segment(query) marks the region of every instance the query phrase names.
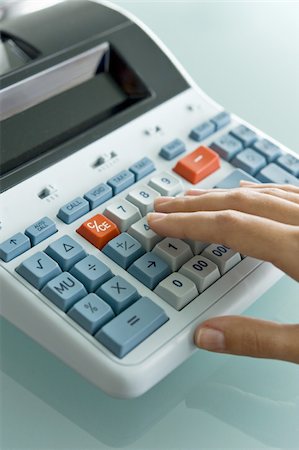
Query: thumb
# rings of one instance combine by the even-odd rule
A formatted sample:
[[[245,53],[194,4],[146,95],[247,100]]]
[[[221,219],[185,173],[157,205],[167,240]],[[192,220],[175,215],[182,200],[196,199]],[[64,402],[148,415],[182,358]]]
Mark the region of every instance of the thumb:
[[[206,350],[223,353],[228,353],[238,355],[243,355],[262,358],[267,358],[284,360],[296,363],[299,363],[299,324],[287,325],[244,317],[236,316],[224,316],[210,319],[204,322],[196,329],[194,337],[195,344],[199,347]]]

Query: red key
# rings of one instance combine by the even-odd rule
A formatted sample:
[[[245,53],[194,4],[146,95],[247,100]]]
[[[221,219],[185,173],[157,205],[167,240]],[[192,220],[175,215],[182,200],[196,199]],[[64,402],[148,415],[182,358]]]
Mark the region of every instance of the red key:
[[[82,236],[86,239],[97,248],[101,249],[113,238],[120,234],[120,233],[117,227],[114,223],[104,216],[100,214],[97,214],[84,222],[76,231]]]
[[[177,162],[176,166],[172,170],[193,184],[196,184],[200,181],[208,176],[215,171],[220,168],[220,159],[217,153],[211,149],[205,146],[201,146]]]

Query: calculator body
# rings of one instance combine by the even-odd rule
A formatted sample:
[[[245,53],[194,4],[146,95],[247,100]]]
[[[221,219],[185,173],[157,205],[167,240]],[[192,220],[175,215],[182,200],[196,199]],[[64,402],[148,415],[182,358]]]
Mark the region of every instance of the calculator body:
[[[2,179],[1,210],[2,221],[0,233],[2,245],[0,265],[1,285],[1,314],[7,319],[87,379],[110,395],[123,398],[137,397],[146,392],[196,351],[192,336],[198,324],[213,316],[241,313],[281,277],[282,273],[272,265],[240,254],[238,262],[201,290],[189,303],[176,307],[160,295],[156,287],[172,274],[170,270],[154,284],[143,281],[147,271],[141,276],[131,270],[134,261],[122,267],[117,258],[92,243],[85,232],[100,232],[96,216],[104,216],[113,222],[112,206],[125,200],[131,204],[134,190],[151,188],[159,194],[180,195],[191,187],[209,188],[218,186],[238,168],[244,168],[240,162],[236,165],[214,144],[241,125],[256,135],[256,141],[266,140],[279,149],[282,155],[296,156],[290,150],[233,114],[228,114],[223,125],[215,125],[213,119],[223,112],[223,108],[205,94],[194,82],[164,46],[142,23],[116,6],[103,2],[99,5],[86,2],[71,2],[73,6],[57,6],[49,9],[49,16],[53,21],[57,14],[70,16],[75,3],[85,10],[85,27],[91,19],[96,24],[96,8],[102,8],[99,17],[108,14],[105,21],[110,28],[81,39],[80,48],[67,36],[69,52],[62,60],[57,46],[54,66],[63,70],[57,79],[56,99],[86,82],[86,74],[78,74],[76,67],[85,61],[76,57],[83,54],[95,70],[94,54],[102,67],[114,61],[118,73],[124,71],[124,79],[117,80],[124,88],[125,93],[111,91],[116,103],[107,104],[106,110],[95,111],[96,123],[88,112],[83,128],[81,117],[75,117],[73,135],[63,128],[60,134],[61,140],[53,134],[39,154],[20,162],[17,168],[8,170]],[[121,277],[137,290],[138,298],[128,309],[144,299],[163,312],[163,320],[123,354],[105,341],[97,339],[68,314],[69,307],[61,308],[44,289],[52,280],[34,282],[24,263],[39,252],[54,261],[60,272],[69,271],[73,274],[73,264],[64,267],[53,253],[57,241],[66,237],[74,240],[64,242],[64,247],[74,241],[89,256],[96,258],[109,268],[112,277]],[[219,156],[219,167],[195,184],[174,170],[180,160],[202,146],[210,148]],[[23,81],[30,92],[30,79],[33,75],[35,64],[41,64],[38,74],[44,77],[34,81],[39,85],[51,85],[53,74],[39,54],[39,42],[35,42],[33,35],[32,48],[36,46],[37,55],[3,78],[5,82],[11,77],[11,86],[20,87]],[[26,106],[16,102],[13,111],[6,111],[3,121],[19,116],[52,99],[53,92],[41,89],[40,95],[32,101],[32,95],[27,99],[31,104]],[[87,195],[94,187],[107,182],[112,191],[111,197],[95,206]],[[8,256],[15,236],[21,232],[30,246],[12,257]],[[30,235],[30,227],[43,219],[54,222],[54,232],[45,235],[42,229]],[[152,170],[141,175],[133,170],[146,157],[152,164]],[[118,190],[119,175],[124,170],[133,175],[133,181]],[[187,242],[193,252],[191,256],[205,262],[201,256],[208,243],[197,251],[195,243]],[[178,184],[176,191],[164,191],[162,178]],[[120,217],[119,232],[129,234],[134,224],[125,224]],[[84,199],[88,209],[77,215],[77,198]],[[214,129],[208,136],[200,135],[206,122],[213,124]],[[149,59],[140,68],[134,67],[134,51],[139,58]],[[177,144],[169,145],[178,139],[184,146],[175,157],[171,152]],[[28,28],[15,25],[25,40],[29,37]],[[287,182],[299,183],[298,175],[291,173],[289,168]],[[133,327],[140,319],[137,313],[125,321]],[[145,249],[145,254],[152,254],[161,240]],[[274,159],[255,172],[258,175],[271,164],[275,164]],[[139,209],[137,222],[145,217],[145,211]],[[93,313],[93,307],[89,302],[83,306]],[[74,80],[72,87],[66,85],[70,76]],[[71,102],[79,94],[74,91],[74,96],[65,100]],[[52,52],[57,42],[52,42],[49,48]],[[125,313],[126,308],[120,314],[114,313],[114,319]],[[72,305],[85,297],[81,294]],[[17,79],[23,68],[23,79]],[[78,85],[76,76],[83,77]],[[84,233],[78,233],[85,223]],[[261,174],[257,179],[265,182]],[[90,287],[89,294],[96,290]]]

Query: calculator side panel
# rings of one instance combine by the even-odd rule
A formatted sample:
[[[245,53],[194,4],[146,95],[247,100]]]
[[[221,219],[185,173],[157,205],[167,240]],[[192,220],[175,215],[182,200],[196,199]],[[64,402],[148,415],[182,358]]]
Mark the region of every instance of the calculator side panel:
[[[109,359],[79,334],[76,329],[69,326],[31,292],[24,288],[22,284],[16,282],[13,276],[1,267],[1,315],[32,338],[91,382],[111,396],[123,398],[133,398],[141,395],[162,379],[189,357],[196,349],[193,340],[194,330],[199,323],[212,316],[234,314],[239,314],[243,311],[257,298],[261,295],[282,276],[282,272],[268,263],[262,263],[223,297],[199,317],[194,318],[192,322],[179,333],[140,364],[130,365],[120,365]]]

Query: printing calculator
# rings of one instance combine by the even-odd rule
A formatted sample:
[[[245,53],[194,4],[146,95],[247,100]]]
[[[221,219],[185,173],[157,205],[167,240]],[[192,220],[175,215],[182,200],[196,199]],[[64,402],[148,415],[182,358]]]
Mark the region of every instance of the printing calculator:
[[[182,195],[190,188],[236,188],[242,179],[260,182],[299,185],[299,161],[295,153],[235,115],[226,111],[200,89],[160,41],[145,25],[121,8],[109,3],[76,0],[63,2],[40,11],[2,21],[0,28],[1,65],[0,70],[1,162],[1,207],[0,240],[1,314],[7,319],[91,382],[113,397],[130,398],[142,395],[196,351],[193,341],[194,331],[200,322],[217,315],[239,314],[280,278],[282,273],[272,265],[238,253],[219,242],[213,243],[160,237],[149,228],[147,218],[157,197]]]

